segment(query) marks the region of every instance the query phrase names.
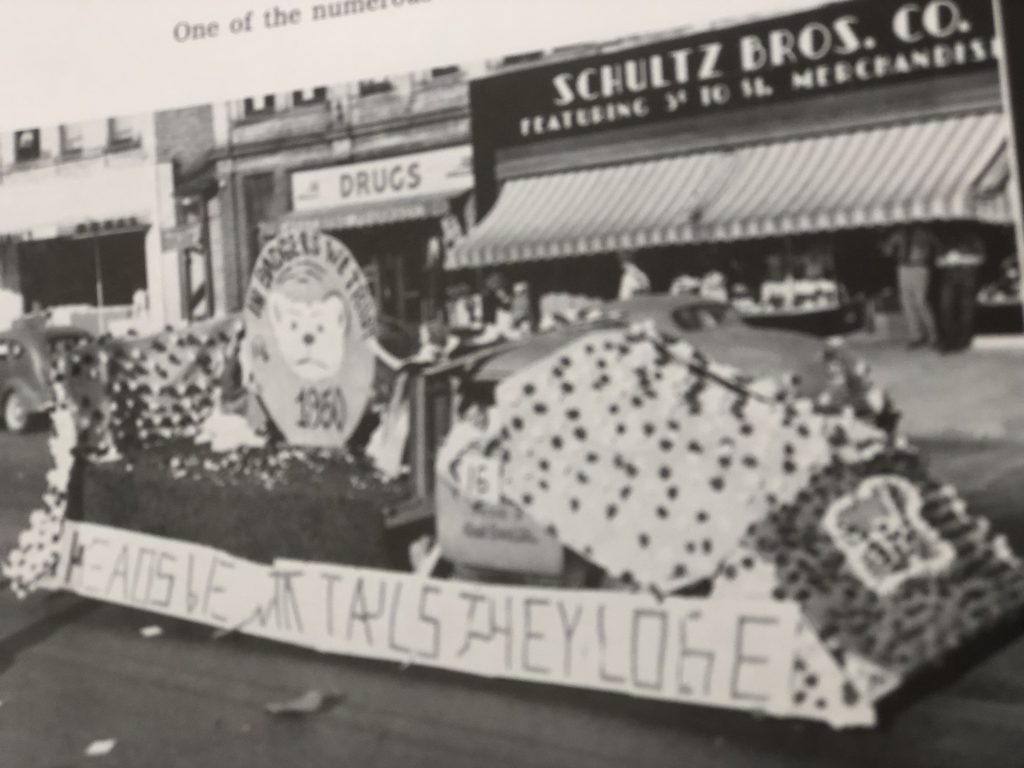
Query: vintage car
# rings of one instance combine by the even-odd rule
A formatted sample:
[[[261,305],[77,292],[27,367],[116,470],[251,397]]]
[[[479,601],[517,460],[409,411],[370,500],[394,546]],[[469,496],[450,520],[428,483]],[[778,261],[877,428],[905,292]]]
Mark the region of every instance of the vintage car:
[[[417,375],[412,392],[411,457],[414,500],[391,512],[391,525],[398,527],[430,520],[437,526],[443,556],[458,568],[482,569],[486,579],[522,576],[535,580],[576,583],[582,576],[572,568],[575,559],[540,530],[520,534],[532,543],[519,548],[503,545],[489,549],[461,539],[457,532],[470,514],[466,503],[436,479],[435,468],[438,450],[455,421],[460,403],[471,400],[485,405],[492,401],[495,386],[502,380],[596,329],[620,327],[639,322],[651,323],[665,337],[687,341],[711,359],[754,377],[790,377],[797,394],[816,400],[822,408],[853,406],[860,416],[891,432],[899,419],[887,395],[871,385],[863,368],[845,351],[814,336],[788,331],[751,327],[727,304],[691,296],[650,295],[603,305],[600,317],[566,324],[525,338],[470,349]],[[843,393],[836,392],[838,378]]]
[[[27,322],[17,324],[12,328],[0,334],[0,407],[6,429],[13,432],[25,432],[31,425],[34,418],[46,412],[52,405],[53,398],[49,382],[49,371],[51,355],[64,345],[87,341],[92,336],[81,329],[63,326],[46,326],[40,323]]]

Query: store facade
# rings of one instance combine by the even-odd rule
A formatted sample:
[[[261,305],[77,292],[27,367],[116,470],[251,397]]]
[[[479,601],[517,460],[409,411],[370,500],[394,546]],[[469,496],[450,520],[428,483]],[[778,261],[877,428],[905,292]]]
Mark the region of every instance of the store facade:
[[[182,189],[190,238],[198,243],[184,292],[201,308],[205,296],[213,296],[214,315],[241,311],[251,273],[263,244],[284,226],[318,227],[341,238],[366,268],[385,316],[413,325],[429,309],[427,283],[443,281],[443,254],[429,257],[437,262],[437,280],[426,280],[421,270],[435,238],[449,242],[438,233],[465,229],[465,215],[472,212],[472,151],[469,145],[468,80],[472,69],[446,67],[429,71],[406,73],[371,81],[343,82],[288,92],[258,95],[213,105],[214,147]]]
[[[472,149],[468,144],[291,172],[291,210],[277,222],[277,226],[312,227],[339,237],[358,258],[368,278],[382,314],[404,324],[417,324],[435,315],[441,300],[435,278],[441,271],[446,239],[443,234],[453,228],[464,231],[467,215],[472,216]]]
[[[896,268],[879,246],[891,229],[917,223],[933,228],[941,241],[966,227],[985,241],[984,280],[1013,254],[1012,218],[1007,196],[1007,126],[1001,108],[992,12],[988,0],[929,0],[891,5],[855,0],[803,13],[484,78],[471,83],[474,171],[480,223],[446,261],[447,270],[467,276],[500,270],[535,283],[540,291],[573,289],[605,297],[613,296],[619,273],[615,252],[633,251],[657,290],[666,290],[679,275],[723,271],[728,282],[756,293],[776,267],[835,278],[847,293],[873,296],[892,295]]]
[[[144,291],[153,316],[161,322],[172,322],[176,316],[176,268],[164,262],[159,226],[172,197],[173,181],[170,167],[148,162],[139,157],[119,156],[114,158],[78,159],[60,166],[19,167],[6,174],[0,189],[0,324],[4,327],[25,314],[43,310],[79,308],[101,324],[129,317],[135,295]]]

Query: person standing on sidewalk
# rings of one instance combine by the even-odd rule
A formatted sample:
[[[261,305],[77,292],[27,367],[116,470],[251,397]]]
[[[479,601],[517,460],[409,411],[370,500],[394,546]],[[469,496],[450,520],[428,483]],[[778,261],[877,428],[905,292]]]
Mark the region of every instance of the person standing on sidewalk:
[[[651,283],[647,275],[635,262],[634,254],[624,252],[617,255],[622,269],[618,293],[619,300],[625,300],[651,292]]]
[[[915,348],[934,345],[937,341],[936,327],[929,301],[930,273],[940,244],[932,231],[923,226],[917,225],[896,230],[881,243],[883,252],[896,259],[900,301],[910,337],[909,348]]]
[[[941,349],[946,352],[960,351],[969,347],[973,338],[977,287],[976,272],[984,260],[984,249],[981,239],[976,232],[966,227],[954,234],[951,246],[936,259],[936,274],[938,281],[938,326]]]

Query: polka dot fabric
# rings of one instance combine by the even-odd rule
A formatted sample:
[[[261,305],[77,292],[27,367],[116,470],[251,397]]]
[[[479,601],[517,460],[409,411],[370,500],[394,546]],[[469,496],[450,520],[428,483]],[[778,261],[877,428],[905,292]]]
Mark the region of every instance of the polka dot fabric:
[[[773,507],[764,519],[754,523],[739,549],[725,562],[716,580],[714,595],[768,596],[797,602],[827,648],[838,658],[845,658],[847,671],[866,695],[880,695],[890,689],[892,675],[901,678],[940,658],[971,636],[986,629],[1024,605],[1024,570],[1002,537],[993,535],[986,520],[971,517],[954,491],[930,478],[914,453],[887,449],[867,461],[845,464],[839,460],[816,472],[793,501]],[[881,507],[863,490],[877,487],[914,490],[903,497],[891,492]],[[835,525],[837,514],[845,522]]]
[[[830,460],[829,423],[814,414],[811,405],[778,402],[779,391],[754,387],[735,372],[715,365],[686,344],[669,344],[644,328],[595,331],[502,382],[497,389],[494,429],[505,450],[503,495],[536,519],[565,544],[605,569],[614,578],[670,592],[707,579],[735,548],[747,527],[767,509],[772,499],[794,497],[816,467]]]
[[[54,371],[66,384],[78,416],[82,450],[92,453],[103,453],[110,444],[122,449],[129,445],[144,446],[163,440],[194,437],[214,407],[225,368],[232,337],[232,321],[224,320],[138,339],[102,339],[87,347],[71,350],[55,362]]]

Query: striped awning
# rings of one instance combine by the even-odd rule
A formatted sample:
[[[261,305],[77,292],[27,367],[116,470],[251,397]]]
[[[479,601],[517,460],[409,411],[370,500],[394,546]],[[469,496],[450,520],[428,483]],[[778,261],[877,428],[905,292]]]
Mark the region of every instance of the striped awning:
[[[533,260],[656,246],[693,240],[701,196],[726,180],[727,158],[720,155],[704,154],[507,181],[493,210],[449,255],[449,268]]]
[[[811,232],[899,224],[914,221],[966,219],[988,219],[995,213],[990,206],[982,206],[978,182],[1005,145],[1008,132],[1000,113],[989,113],[877,128],[841,134],[751,147],[737,151],[736,171],[721,194],[706,200],[701,239],[711,241],[750,239]]]
[[[929,220],[971,219],[1000,223],[1011,223],[1006,180],[998,171],[1009,131],[1000,112],[942,118],[744,147],[732,150],[511,180],[506,182],[492,211],[447,257],[448,270],[662,245],[739,240]]]

